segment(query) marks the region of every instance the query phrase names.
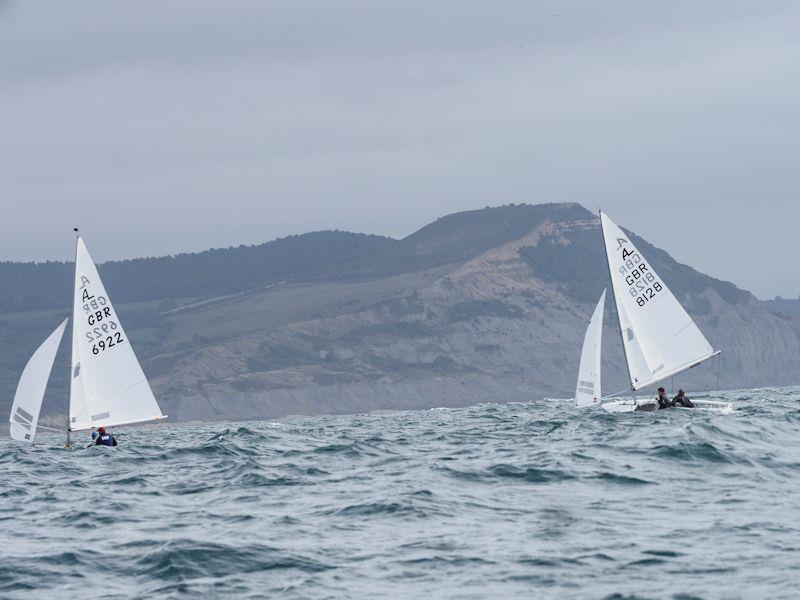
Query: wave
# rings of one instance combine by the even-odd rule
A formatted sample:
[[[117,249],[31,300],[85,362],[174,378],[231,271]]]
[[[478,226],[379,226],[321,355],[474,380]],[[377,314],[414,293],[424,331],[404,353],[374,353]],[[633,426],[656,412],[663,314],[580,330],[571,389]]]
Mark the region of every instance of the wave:
[[[300,555],[290,554],[275,548],[258,544],[236,545],[195,541],[190,539],[181,539],[162,544],[139,558],[133,564],[134,574],[163,581],[177,580],[182,581],[195,578],[224,577],[234,573],[245,573],[257,571],[282,570],[294,570],[302,572],[311,573],[327,570],[333,566]]]
[[[497,464],[482,471],[462,470],[450,467],[440,467],[440,470],[455,478],[467,481],[489,482],[499,479],[521,480],[532,483],[545,483],[569,480],[575,478],[571,474],[561,470],[532,467],[519,467],[508,464]]]
[[[439,411],[391,411],[376,415],[306,417],[273,423],[216,423],[124,431],[116,449],[25,447],[0,439],[0,598],[77,597],[87,592],[130,597],[538,597],[578,598],[681,597],[687,584],[697,596],[792,597],[785,580],[796,559],[795,499],[800,493],[796,437],[800,416],[800,390],[745,390],[710,394],[738,402],[733,416],[683,412],[631,415],[576,410],[569,401],[485,405]]]
[[[698,461],[705,461],[715,463],[728,463],[736,462],[731,455],[718,449],[712,444],[708,442],[699,442],[695,443],[683,442],[672,445],[656,445],[648,454],[655,457],[683,462]]]

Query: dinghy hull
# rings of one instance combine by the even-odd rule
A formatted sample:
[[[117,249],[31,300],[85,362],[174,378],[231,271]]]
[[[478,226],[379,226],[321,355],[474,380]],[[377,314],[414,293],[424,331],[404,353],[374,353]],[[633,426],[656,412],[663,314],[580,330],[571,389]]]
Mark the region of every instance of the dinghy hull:
[[[651,412],[658,409],[658,405],[654,400],[648,399],[643,399],[639,400],[633,399],[622,399],[609,402],[606,402],[601,405],[605,411],[615,413],[640,412]]]
[[[602,403],[602,408],[608,412],[615,413],[638,412],[651,412],[659,409],[656,401],[651,399],[636,400],[632,399],[622,399],[610,402]],[[724,414],[730,414],[734,411],[731,402],[703,400],[693,400],[694,408],[672,407],[678,410],[693,411],[709,411]]]
[[[703,400],[691,400],[695,408],[673,407],[682,410],[697,410],[717,412],[723,414],[731,414],[733,411],[733,406],[731,402]]]

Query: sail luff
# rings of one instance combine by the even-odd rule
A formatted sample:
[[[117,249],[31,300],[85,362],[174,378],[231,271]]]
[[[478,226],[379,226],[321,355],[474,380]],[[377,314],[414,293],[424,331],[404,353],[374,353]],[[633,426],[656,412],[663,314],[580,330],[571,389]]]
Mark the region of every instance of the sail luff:
[[[622,341],[623,352],[626,362],[626,366],[631,382],[633,378],[631,373],[630,360],[628,354],[628,349],[624,337],[623,322],[621,314],[620,305],[618,299],[618,293],[616,283],[611,271],[611,259],[608,252],[608,245],[606,241],[605,228],[603,224],[603,219],[604,215],[602,211],[599,211],[600,225],[601,232],[608,271],[612,286],[612,293],[614,296],[614,305],[618,321],[621,343]]]
[[[83,385],[82,365],[79,346],[79,321],[82,317],[78,300],[78,276],[80,269],[79,254],[80,236],[76,234],[75,249],[75,266],[73,292],[72,345],[70,367],[70,394],[67,431],[78,429],[83,425],[90,425],[87,419],[79,420],[80,415],[88,415]]]
[[[71,331],[71,344],[69,370],[69,375],[70,391],[67,412],[66,445],[68,448],[70,444],[70,430],[71,428],[70,419],[72,411],[72,404],[77,393],[74,387],[73,379],[75,375],[74,371],[75,369],[76,341],[76,320],[74,291],[76,287],[77,273],[77,253],[78,237],[76,228],[76,238],[75,243],[73,281],[73,305]]]

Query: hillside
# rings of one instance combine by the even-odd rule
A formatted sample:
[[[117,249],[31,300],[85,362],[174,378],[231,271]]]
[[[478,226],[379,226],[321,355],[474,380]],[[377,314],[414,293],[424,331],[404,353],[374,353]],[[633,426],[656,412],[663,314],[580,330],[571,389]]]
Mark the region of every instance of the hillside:
[[[339,263],[346,264],[350,261],[394,246],[399,242],[385,237],[334,231],[323,231],[282,238],[263,244],[160,257],[105,262],[100,269],[106,287],[114,290],[115,302],[132,302],[221,295],[256,289],[281,281],[304,281],[320,276]],[[74,275],[72,263],[58,262],[36,263],[19,263],[1,262],[0,267],[0,281],[5,282],[0,294],[0,314],[23,310],[32,310],[67,307],[71,300],[71,288]]]
[[[796,299],[785,299],[777,296],[775,299],[765,301],[765,305],[776,314],[780,314],[792,317],[800,317],[800,298]]]
[[[271,417],[289,414],[463,405],[485,401],[517,401],[546,396],[567,397],[572,394],[582,338],[589,315],[608,279],[597,216],[576,204],[513,205],[447,215],[401,240],[339,232],[322,232],[286,238],[266,244],[169,257],[105,263],[99,269],[165,411],[177,420]],[[692,371],[674,383],[694,388],[727,388],[798,383],[799,317],[779,312],[734,285],[700,273],[634,235],[635,240],[714,344],[725,352],[720,360]],[[23,265],[5,263],[0,273],[15,278],[0,301],[0,396],[7,407],[27,356],[67,312],[64,296],[69,296],[70,266],[65,264]],[[626,388],[624,365],[613,309],[608,306],[604,344],[604,386],[609,392]],[[44,412],[64,414],[67,363],[64,344]],[[19,305],[40,309],[19,312]]]

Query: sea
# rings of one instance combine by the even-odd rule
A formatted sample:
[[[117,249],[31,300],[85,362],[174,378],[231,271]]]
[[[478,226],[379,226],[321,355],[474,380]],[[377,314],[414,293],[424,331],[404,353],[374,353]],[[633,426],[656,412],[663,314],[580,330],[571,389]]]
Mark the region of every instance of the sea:
[[[7,438],[0,440],[0,598],[8,598],[454,598],[594,598],[623,599],[800,598],[800,387],[719,392],[703,397],[733,401],[736,410],[728,415],[682,410],[621,414],[575,408],[570,400],[483,404],[473,407],[290,418],[271,421],[166,425],[154,428],[117,428],[118,447],[84,447],[89,440],[78,436],[73,447],[65,449],[62,436],[42,435],[36,447],[21,446]]]

